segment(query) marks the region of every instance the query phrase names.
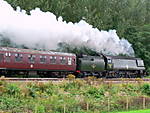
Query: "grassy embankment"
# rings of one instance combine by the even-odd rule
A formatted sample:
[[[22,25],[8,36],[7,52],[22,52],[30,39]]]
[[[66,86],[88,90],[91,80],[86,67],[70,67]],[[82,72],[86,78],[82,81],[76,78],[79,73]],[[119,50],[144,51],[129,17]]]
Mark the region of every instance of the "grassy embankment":
[[[139,80],[139,82],[135,84],[131,84],[125,83],[120,84],[104,83],[102,79],[100,79],[96,80],[92,78],[88,78],[85,80],[81,80],[77,79],[58,83],[51,83],[53,82],[43,83],[36,82],[30,83],[8,83],[4,80],[0,82],[0,112],[15,113],[21,112],[22,113],[27,113],[25,112],[32,113],[76,113],[101,113],[105,112],[105,113],[125,111],[127,110],[131,110],[144,109],[142,108],[149,109],[150,107],[150,84],[146,84]]]

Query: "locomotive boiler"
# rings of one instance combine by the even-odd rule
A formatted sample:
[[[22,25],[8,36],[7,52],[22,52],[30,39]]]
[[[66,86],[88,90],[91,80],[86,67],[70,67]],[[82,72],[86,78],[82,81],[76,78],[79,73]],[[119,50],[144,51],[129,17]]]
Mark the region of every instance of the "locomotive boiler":
[[[133,57],[117,56],[113,56],[103,55],[104,54],[97,56],[83,56],[80,58],[78,58],[78,62],[77,69],[81,71],[80,74],[82,76],[94,75],[98,77],[115,78],[121,78],[119,77],[128,78],[142,77],[146,75],[145,70],[144,63],[142,59]]]

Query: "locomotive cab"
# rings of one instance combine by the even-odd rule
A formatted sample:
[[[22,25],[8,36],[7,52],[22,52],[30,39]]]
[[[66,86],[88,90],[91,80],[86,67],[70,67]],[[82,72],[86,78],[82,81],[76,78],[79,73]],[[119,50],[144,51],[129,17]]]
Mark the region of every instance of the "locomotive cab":
[[[105,62],[105,70],[109,70],[109,71],[113,70],[113,64],[112,57],[107,56],[102,54],[103,57]]]
[[[108,70],[112,70],[113,68],[112,58],[108,57],[107,60],[106,65],[105,63],[106,66],[107,71]]]

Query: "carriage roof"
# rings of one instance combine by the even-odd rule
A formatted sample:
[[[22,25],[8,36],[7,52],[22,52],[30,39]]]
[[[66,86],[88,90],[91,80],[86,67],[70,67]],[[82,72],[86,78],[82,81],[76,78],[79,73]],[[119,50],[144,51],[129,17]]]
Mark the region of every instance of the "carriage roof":
[[[49,50],[47,51],[43,51],[30,49],[26,49],[14,48],[4,47],[0,47],[0,51],[3,51],[10,52],[8,51],[13,52],[20,52],[25,53],[38,54],[45,54],[56,55],[60,55],[73,56],[77,56],[75,54],[69,53],[58,52],[54,52]]]

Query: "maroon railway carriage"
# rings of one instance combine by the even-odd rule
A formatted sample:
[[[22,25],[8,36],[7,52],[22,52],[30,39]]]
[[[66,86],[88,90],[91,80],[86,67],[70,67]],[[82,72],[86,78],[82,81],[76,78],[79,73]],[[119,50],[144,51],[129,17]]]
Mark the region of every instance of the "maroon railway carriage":
[[[1,75],[5,75],[7,76],[13,74],[13,75],[15,74],[32,75],[43,75],[49,77],[52,75],[58,74],[59,75],[66,75],[66,73],[74,72],[76,69],[76,56],[75,54],[67,53],[63,53],[48,51],[42,51],[26,49],[8,48],[4,47],[0,47],[0,73]]]

